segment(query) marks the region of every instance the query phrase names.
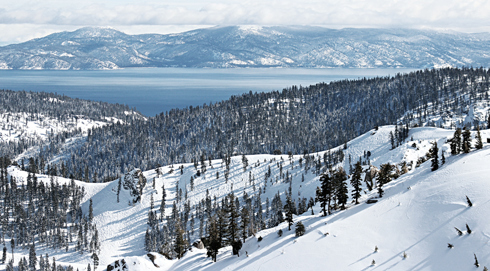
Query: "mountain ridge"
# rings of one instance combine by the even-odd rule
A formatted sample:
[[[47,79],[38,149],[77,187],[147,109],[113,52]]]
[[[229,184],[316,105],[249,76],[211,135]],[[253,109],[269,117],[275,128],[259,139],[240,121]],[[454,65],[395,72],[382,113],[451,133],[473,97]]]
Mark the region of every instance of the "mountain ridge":
[[[193,30],[181,33],[169,34],[149,34],[129,35],[110,27],[84,27],[71,32],[60,32],[22,43],[0,47],[0,69],[48,69],[61,70],[70,69],[81,70],[113,69],[135,67],[180,67],[213,68],[258,67],[347,68],[409,68],[413,67],[422,68],[457,66],[490,66],[490,45],[485,44],[490,40],[490,34],[486,33],[469,34],[453,32],[439,32],[431,30],[396,29],[359,29],[355,28],[331,29],[315,26],[220,26],[211,28]]]

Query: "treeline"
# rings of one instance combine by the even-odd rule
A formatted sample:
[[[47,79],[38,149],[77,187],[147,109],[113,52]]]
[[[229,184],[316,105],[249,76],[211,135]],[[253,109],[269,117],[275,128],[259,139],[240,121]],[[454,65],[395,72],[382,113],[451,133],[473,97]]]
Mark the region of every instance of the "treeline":
[[[250,93],[232,97],[228,100],[207,105],[172,110],[158,115],[147,120],[131,119],[125,124],[117,123],[92,130],[84,143],[70,149],[64,164],[70,173],[81,172],[88,168],[89,172],[85,179],[93,180],[94,175],[116,177],[126,172],[133,166],[145,170],[162,165],[197,161],[202,155],[216,159],[238,154],[283,153],[303,154],[327,149],[342,144],[379,125],[393,124],[409,110],[414,110],[403,118],[404,125],[418,119],[422,124],[431,113],[447,111],[457,112],[472,102],[488,98],[490,70],[481,68],[447,68],[419,71],[387,77],[378,77],[370,79],[345,80],[328,83],[321,83],[307,87],[292,87],[283,90],[264,93]],[[40,155],[46,162],[55,156],[67,138],[60,134],[41,150]]]

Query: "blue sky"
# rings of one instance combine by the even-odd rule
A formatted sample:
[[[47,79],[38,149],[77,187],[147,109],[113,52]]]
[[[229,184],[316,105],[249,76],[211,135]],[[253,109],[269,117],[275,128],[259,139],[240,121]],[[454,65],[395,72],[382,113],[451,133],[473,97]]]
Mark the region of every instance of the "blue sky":
[[[41,1],[23,0],[0,0],[0,45],[16,43],[43,36],[54,32],[69,31],[85,26],[111,26],[129,34],[146,33],[169,33],[216,25],[319,25],[332,28],[357,27],[388,27],[423,28],[450,30],[465,32],[490,32],[490,1],[414,0],[304,0],[300,1],[252,0],[236,1],[228,0],[206,1],[184,0],[179,1],[93,0],[76,1],[70,0],[45,0]]]

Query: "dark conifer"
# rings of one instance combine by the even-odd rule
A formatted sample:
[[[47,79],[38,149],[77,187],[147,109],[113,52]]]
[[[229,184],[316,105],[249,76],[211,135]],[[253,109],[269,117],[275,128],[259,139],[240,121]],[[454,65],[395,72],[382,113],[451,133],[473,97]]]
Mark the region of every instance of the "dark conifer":
[[[456,155],[460,153],[462,148],[461,147],[461,129],[459,128],[457,128],[450,143],[451,153],[452,155]]]
[[[466,225],[467,233],[470,234],[472,233],[472,231],[468,225],[467,223]]]
[[[248,232],[249,216],[249,211],[247,207],[247,206],[244,205],[242,208],[241,213],[241,230],[243,242],[244,244],[248,236]]]
[[[480,130],[478,125],[477,127],[477,131],[475,147],[477,149],[481,149],[483,148],[483,144],[481,135]]]
[[[352,192],[352,196],[355,200],[355,204],[359,204],[359,201],[358,201],[361,196],[362,186],[361,178],[362,168],[361,163],[358,161],[355,166],[353,174],[351,180],[351,184],[353,189]]]
[[[431,158],[431,170],[434,171],[438,169],[439,168],[438,153],[439,150],[437,146],[437,142],[435,140],[432,144],[432,147],[429,152],[430,152]]]
[[[471,206],[473,205],[471,201],[468,197],[467,195],[466,198],[466,199],[469,207],[473,207]]]
[[[328,214],[330,214],[330,202],[332,198],[333,190],[333,188],[332,179],[330,175],[326,173],[323,173],[320,177],[320,182],[321,186],[317,187],[316,194],[316,201],[321,203],[320,204],[321,208],[322,208],[323,216],[327,216],[327,211],[328,209]]]
[[[92,255],[91,256],[91,257],[93,261],[94,270],[96,270],[98,265],[99,265],[99,258],[98,256],[94,251]]]
[[[182,258],[187,249],[187,242],[184,237],[184,231],[182,228],[181,223],[179,218],[175,226],[175,237],[174,252],[175,252],[178,259]]]
[[[470,130],[465,127],[464,130],[463,135],[462,133],[463,138],[462,145],[464,154],[465,153],[469,153],[471,148],[471,134]]]
[[[37,258],[35,250],[34,243],[30,246],[29,253],[29,267],[31,270],[35,270],[35,267],[37,262]]]
[[[288,230],[291,230],[291,226],[293,225],[293,213],[294,203],[291,197],[291,195],[287,195],[286,200],[286,204],[284,207],[284,208],[286,212],[286,220],[288,223]]]
[[[300,221],[296,223],[295,233],[296,237],[299,237],[304,235],[305,233],[305,228],[304,224]]]
[[[159,210],[160,212],[160,221],[163,221],[163,217],[165,216],[165,210],[166,196],[166,192],[164,186],[164,184],[162,184],[162,198]]]
[[[208,224],[208,233],[209,235],[207,239],[208,240],[207,245],[207,256],[212,258],[212,259],[215,263],[217,258],[219,248],[221,247],[220,245],[218,228],[216,218],[217,217],[213,216],[209,219]]]
[[[3,248],[2,259],[2,263],[5,264],[7,256],[7,249],[5,245]]]
[[[91,198],[89,201],[89,222],[92,223],[93,221],[94,216],[93,213],[93,202]]]
[[[387,163],[386,164],[382,164],[380,167],[380,170],[377,177],[378,177],[377,181],[379,197],[381,198],[383,196],[384,192],[384,191],[382,188],[383,186],[391,181],[391,171],[393,167],[391,164]]]

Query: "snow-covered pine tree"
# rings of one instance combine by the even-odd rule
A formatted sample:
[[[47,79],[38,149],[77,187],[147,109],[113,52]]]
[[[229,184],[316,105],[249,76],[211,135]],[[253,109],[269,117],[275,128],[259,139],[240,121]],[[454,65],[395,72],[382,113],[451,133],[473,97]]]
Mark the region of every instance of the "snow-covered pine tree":
[[[439,167],[438,154],[439,150],[437,146],[437,142],[435,141],[434,141],[430,150],[429,151],[431,158],[431,170],[434,171],[438,169]]]

